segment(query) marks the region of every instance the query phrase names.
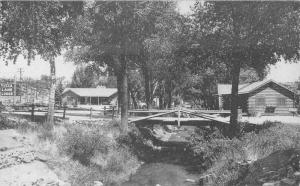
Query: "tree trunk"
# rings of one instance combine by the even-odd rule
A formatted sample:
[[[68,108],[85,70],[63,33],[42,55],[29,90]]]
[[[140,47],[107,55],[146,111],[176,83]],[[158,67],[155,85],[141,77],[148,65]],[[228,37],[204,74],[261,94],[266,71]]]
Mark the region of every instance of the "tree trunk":
[[[167,108],[171,108],[172,104],[172,91],[170,90],[168,90],[168,97]]]
[[[163,94],[160,94],[159,97],[159,109],[163,109],[164,105],[163,101],[164,103],[163,98],[164,97]]]
[[[239,135],[239,127],[237,117],[238,119],[238,112],[239,100],[238,91],[239,79],[241,63],[239,59],[234,59],[234,61],[232,69],[232,81],[231,100],[231,109],[230,124],[227,132],[229,137],[232,138]]]
[[[51,129],[52,129],[54,122],[54,112],[55,98],[56,80],[56,75],[55,62],[54,58],[51,58],[49,62],[50,62],[50,71],[51,81],[49,97],[48,110],[47,121],[46,123],[50,130]]]
[[[118,72],[117,77],[117,84],[118,94],[117,92],[118,96],[118,101],[117,99],[118,103],[117,108],[117,113],[120,114],[121,108],[121,100],[122,94],[121,96],[122,89],[121,91],[122,87],[122,78],[121,76],[122,72]]]
[[[118,86],[120,94],[120,99],[121,117],[121,129],[123,133],[127,133],[128,129],[128,88],[127,69],[127,63],[126,58],[123,54],[121,57],[121,67],[122,67],[120,71],[121,73],[118,75],[120,76],[121,86]]]
[[[133,92],[129,86],[129,93],[132,100],[132,102],[134,109],[137,109],[138,105],[136,99],[136,95],[135,97],[134,90]]]
[[[150,82],[150,78],[148,69],[145,65],[145,67],[143,67],[143,71],[145,83],[145,94],[147,109],[150,109],[151,107],[151,100],[150,96],[151,98]]]

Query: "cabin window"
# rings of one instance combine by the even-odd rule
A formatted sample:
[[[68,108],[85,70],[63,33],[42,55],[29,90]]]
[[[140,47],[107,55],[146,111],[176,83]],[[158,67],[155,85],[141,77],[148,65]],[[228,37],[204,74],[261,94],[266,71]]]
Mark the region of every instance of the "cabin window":
[[[102,98],[102,104],[105,105],[109,105],[109,103],[108,98]]]
[[[98,105],[98,97],[91,97],[91,105]]]
[[[265,98],[256,98],[255,103],[257,106],[264,106],[265,104]]]
[[[80,104],[84,105],[85,103],[86,105],[85,97],[80,97]]]
[[[281,106],[286,105],[286,99],[284,98],[278,98],[277,101],[278,105]]]

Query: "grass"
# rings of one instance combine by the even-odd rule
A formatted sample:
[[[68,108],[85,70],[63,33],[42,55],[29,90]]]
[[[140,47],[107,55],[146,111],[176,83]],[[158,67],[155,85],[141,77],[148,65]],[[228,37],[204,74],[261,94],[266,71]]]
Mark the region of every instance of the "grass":
[[[199,131],[196,135],[192,137],[193,141],[192,146],[195,154],[202,158],[201,162],[205,171],[204,175],[211,175],[211,185],[234,185],[244,177],[247,168],[243,166],[245,162],[252,162],[267,157],[273,152],[296,148],[300,148],[300,128],[296,126],[288,125],[277,123],[266,122],[260,130],[255,130],[251,132],[245,133],[238,139],[233,139],[231,140],[226,138],[217,131],[207,133]]]
[[[63,180],[67,181],[72,185],[78,186],[87,185],[94,185],[94,181],[100,181],[107,185],[119,185],[129,179],[130,175],[134,173],[140,165],[140,163],[130,148],[125,144],[121,142],[120,138],[130,138],[120,134],[119,121],[115,120],[108,123],[99,123],[93,124],[89,123],[73,124],[69,124],[67,123],[59,125],[55,124],[52,128],[48,123],[41,123],[29,122],[24,119],[11,120],[4,116],[1,116],[0,121],[1,129],[14,128],[19,132],[31,139],[33,147],[39,153],[47,156],[47,165],[52,168],[57,175]]]
[[[113,122],[105,126],[95,125],[88,126],[80,125],[66,125],[67,132],[59,139],[58,148],[60,153],[69,157],[74,161],[79,162],[81,166],[77,165],[77,172],[73,174],[80,174],[81,179],[75,179],[75,183],[71,185],[82,185],[83,182],[88,185],[92,185],[94,181],[101,181],[106,185],[118,185],[127,180],[131,174],[133,174],[140,165],[137,158],[128,147],[118,143],[118,139],[121,133],[117,121],[111,121]]]
[[[19,119],[15,119],[15,120],[10,119],[5,115],[0,113],[0,130],[2,130],[16,128],[18,123],[20,123]]]
[[[87,165],[90,163],[90,159],[94,156],[96,152],[99,152],[105,154],[108,152],[109,146],[113,146],[112,142],[113,143],[107,136],[103,134],[103,132],[100,127],[90,127],[74,125],[74,126],[69,125],[67,128],[67,131],[63,137],[59,140],[58,145],[60,151],[71,157],[76,160],[80,161],[82,164]]]
[[[276,125],[260,131],[258,134],[252,133],[254,132],[250,133],[244,135],[242,140],[243,144],[246,148],[247,158],[251,160],[254,160],[263,158],[267,156],[273,152],[280,150],[283,150],[293,148],[299,148],[300,146],[299,142],[300,138],[300,128],[296,126],[290,125],[286,125],[279,123],[276,124]]]
[[[126,135],[121,134],[118,120],[114,120],[107,124],[85,124],[85,123],[74,125],[67,124],[59,126],[55,125],[52,130],[47,129],[47,124],[39,125],[20,119],[18,123],[5,123],[9,119],[5,118],[0,121],[4,122],[3,126],[7,126],[16,127],[19,132],[33,134],[36,136],[35,145],[36,149],[50,157],[50,160],[46,163],[55,170],[58,175],[62,175],[72,185],[93,185],[95,181],[100,181],[107,185],[119,185],[125,181],[136,171],[140,164],[136,155],[142,156],[139,151],[148,152],[145,148],[145,139],[141,137],[140,131],[135,128],[130,128],[130,133]],[[237,139],[227,139],[218,131],[202,130],[198,130],[195,135],[191,137],[191,145],[194,155],[199,158],[197,163],[199,163],[202,170],[206,170],[203,175],[211,175],[211,185],[234,185],[244,178],[248,168],[241,165],[248,161],[255,161],[266,157],[276,151],[284,150],[294,148],[300,148],[300,128],[295,126],[278,123],[266,122],[262,127],[250,129],[244,128],[248,125],[242,126],[243,134]]]

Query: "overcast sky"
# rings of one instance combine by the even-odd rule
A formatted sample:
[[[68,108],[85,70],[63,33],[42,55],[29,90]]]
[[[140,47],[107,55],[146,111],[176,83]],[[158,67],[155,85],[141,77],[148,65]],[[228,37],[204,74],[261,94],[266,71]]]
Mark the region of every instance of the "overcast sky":
[[[12,78],[15,76],[19,78],[18,68],[23,68],[23,77],[30,77],[35,79],[39,79],[43,75],[50,75],[50,67],[48,62],[43,61],[40,57],[36,57],[35,61],[32,61],[30,66],[27,65],[27,61],[20,56],[18,59],[16,64],[9,63],[8,66],[0,62],[0,77],[8,78]],[[300,76],[300,63],[289,64],[289,63],[280,62],[275,65],[270,67],[270,72],[267,77],[279,82],[289,82],[298,80]],[[76,67],[72,62],[64,62],[63,56],[56,57],[56,72],[58,78],[64,76],[69,82]],[[188,14],[190,11],[190,6],[194,3],[191,1],[178,1],[178,9],[180,13],[184,14]]]

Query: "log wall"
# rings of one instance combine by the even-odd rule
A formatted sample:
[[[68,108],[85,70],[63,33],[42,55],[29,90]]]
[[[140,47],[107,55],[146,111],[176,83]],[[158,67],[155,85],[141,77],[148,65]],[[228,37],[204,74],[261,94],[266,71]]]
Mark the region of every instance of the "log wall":
[[[248,99],[248,110],[250,114],[254,114],[259,112],[261,113],[265,113],[265,109],[268,105],[269,106],[275,107],[275,114],[289,114],[289,108],[293,108],[294,104],[292,98],[291,100],[290,96],[282,92],[281,87],[276,86],[273,86],[269,87],[265,87],[258,92],[251,94],[250,95]],[[262,105],[257,104],[257,99],[260,98],[264,98],[266,102]],[[285,99],[285,104],[280,104],[279,98]]]

